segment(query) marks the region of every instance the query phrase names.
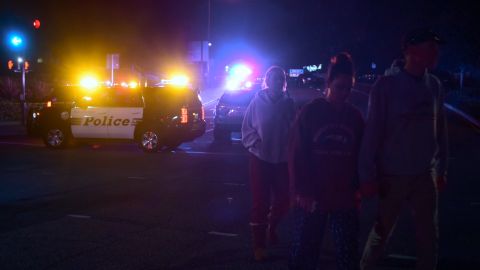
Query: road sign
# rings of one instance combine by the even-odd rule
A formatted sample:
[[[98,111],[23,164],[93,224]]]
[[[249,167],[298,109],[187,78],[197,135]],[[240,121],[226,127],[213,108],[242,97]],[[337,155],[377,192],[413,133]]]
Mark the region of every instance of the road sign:
[[[119,64],[119,54],[108,54],[107,57],[106,68],[110,70],[111,69],[119,69],[120,65]]]

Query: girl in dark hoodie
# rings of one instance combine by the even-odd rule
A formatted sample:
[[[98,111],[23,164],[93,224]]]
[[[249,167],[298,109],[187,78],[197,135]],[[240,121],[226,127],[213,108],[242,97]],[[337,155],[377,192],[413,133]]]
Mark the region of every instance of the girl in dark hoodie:
[[[338,269],[358,269],[359,265],[358,246],[358,221],[356,205],[357,183],[357,163],[359,147],[363,131],[364,123],[361,113],[350,104],[345,102],[349,95],[354,82],[354,69],[350,54],[342,53],[332,58],[328,73],[326,98],[319,98],[304,107],[298,116],[294,125],[293,133],[289,155],[289,165],[292,193],[294,197],[296,217],[293,247],[290,263],[290,269],[316,269],[324,230],[328,219],[335,242]]]

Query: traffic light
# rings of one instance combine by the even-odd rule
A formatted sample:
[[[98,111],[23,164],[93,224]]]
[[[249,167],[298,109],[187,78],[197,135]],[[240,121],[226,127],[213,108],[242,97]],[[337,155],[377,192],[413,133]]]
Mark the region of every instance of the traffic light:
[[[24,69],[27,71],[29,68],[29,63],[30,62],[26,61],[24,63]]]
[[[9,60],[7,65],[9,70],[12,70],[14,66],[14,64],[13,60]]]
[[[35,29],[39,29],[41,24],[39,20],[37,19],[35,19],[33,23],[33,25]]]

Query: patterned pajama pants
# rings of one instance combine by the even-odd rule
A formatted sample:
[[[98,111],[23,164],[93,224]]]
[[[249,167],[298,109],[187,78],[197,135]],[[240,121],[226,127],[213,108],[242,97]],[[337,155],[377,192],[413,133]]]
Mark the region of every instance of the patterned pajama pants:
[[[309,214],[302,209],[295,209],[295,223],[293,244],[291,256],[289,263],[289,268],[293,270],[302,269],[302,270],[317,269],[318,260],[326,226],[329,222],[329,228],[333,236],[335,245],[337,269],[341,270],[352,269],[359,269],[358,238],[358,233],[359,227],[358,223],[357,210],[347,210],[335,211],[324,213],[317,211]]]

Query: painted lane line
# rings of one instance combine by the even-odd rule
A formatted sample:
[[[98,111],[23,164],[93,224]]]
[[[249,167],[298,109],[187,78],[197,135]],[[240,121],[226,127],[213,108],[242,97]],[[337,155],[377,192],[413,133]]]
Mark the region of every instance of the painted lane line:
[[[205,155],[222,156],[247,156],[247,154],[233,153],[226,153],[212,152],[194,151],[186,151],[182,153],[194,155]],[[179,154],[181,153],[180,151]]]
[[[245,186],[245,184],[237,183],[230,183],[226,182],[228,183],[223,183],[224,185],[233,186]]]
[[[209,129],[204,132],[207,133],[214,131],[213,130],[215,129]]]
[[[136,176],[130,176],[126,178],[130,179],[134,179],[135,180],[136,179],[141,180],[146,179],[146,177]]]
[[[66,216],[73,218],[86,219],[90,219],[91,217],[92,216],[83,215],[79,215],[71,214]]]
[[[237,237],[238,235],[239,234],[227,233],[212,231],[210,231],[208,234],[220,236],[231,237]]]
[[[38,144],[26,143],[10,142],[0,142],[0,144],[11,145],[19,145],[23,146],[40,147],[44,147],[44,145],[42,144]]]

